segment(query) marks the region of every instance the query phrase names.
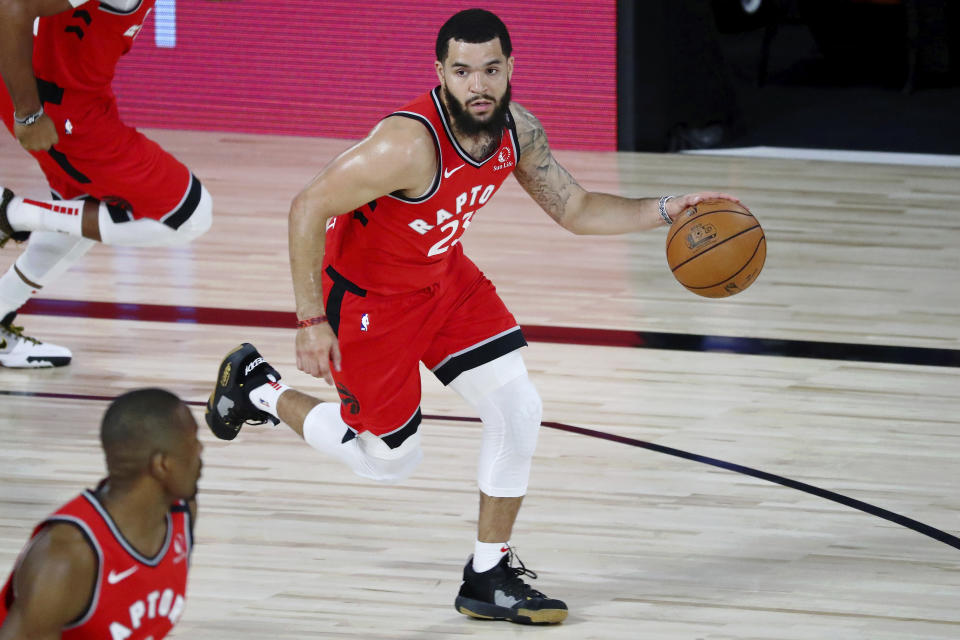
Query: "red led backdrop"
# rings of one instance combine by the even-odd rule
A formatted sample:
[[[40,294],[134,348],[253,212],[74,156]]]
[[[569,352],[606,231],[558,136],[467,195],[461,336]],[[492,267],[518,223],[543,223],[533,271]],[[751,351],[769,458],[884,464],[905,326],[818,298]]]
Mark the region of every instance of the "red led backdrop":
[[[378,2],[327,2],[312,0],[238,0],[215,2],[204,0],[159,0],[129,54],[121,61],[114,84],[124,119],[134,126],[316,136],[353,139],[364,135],[379,118],[437,84],[433,68],[435,34],[442,22],[457,10],[479,4],[499,14],[510,29],[516,61],[513,82],[513,98],[531,109],[542,121],[555,148],[610,151],[616,149],[616,2],[581,2],[549,1],[465,3],[434,0]]]

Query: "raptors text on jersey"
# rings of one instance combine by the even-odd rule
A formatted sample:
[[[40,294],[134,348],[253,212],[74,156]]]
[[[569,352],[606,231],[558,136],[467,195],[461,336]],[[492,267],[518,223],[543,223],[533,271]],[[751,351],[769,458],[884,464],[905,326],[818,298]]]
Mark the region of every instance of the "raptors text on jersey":
[[[515,125],[509,113],[499,146],[487,159],[475,160],[461,148],[453,134],[438,87],[389,116],[412,118],[422,123],[433,137],[439,160],[433,183],[425,193],[415,198],[408,198],[396,193],[383,196],[354,211],[331,218],[327,225],[325,261],[348,280],[366,290],[384,294],[407,292],[430,286],[444,270],[444,262],[452,252],[461,251],[460,240],[473,221],[478,210],[488,202],[515,168],[519,152]]]

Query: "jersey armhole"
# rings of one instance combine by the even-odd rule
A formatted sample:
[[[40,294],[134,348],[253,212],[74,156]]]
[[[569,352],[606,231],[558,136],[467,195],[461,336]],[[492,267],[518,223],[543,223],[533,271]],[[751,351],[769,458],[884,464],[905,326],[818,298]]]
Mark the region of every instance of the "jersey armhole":
[[[419,203],[425,201],[434,195],[439,187],[443,166],[439,137],[432,124],[427,118],[420,114],[412,112],[399,111],[391,114],[386,117],[397,116],[409,118],[421,122],[426,128],[433,138],[437,161],[437,169],[432,184],[420,197],[410,198],[402,195],[398,192],[392,193],[388,196],[401,201],[411,203]]]
[[[96,564],[96,568],[89,598],[87,604],[78,616],[64,625],[63,629],[69,629],[80,625],[87,621],[94,611],[99,597],[99,591],[103,566],[103,558],[102,553],[92,534],[83,522],[71,517],[57,516],[46,519],[42,524],[42,530],[54,524],[68,524],[78,529],[88,545],[94,553]],[[11,584],[11,593],[13,593],[13,584]]]
[[[509,109],[507,109],[506,116],[506,124],[514,147],[514,151],[516,159],[516,164],[519,164],[521,154],[521,150],[519,142],[519,138],[516,127],[516,123]]]

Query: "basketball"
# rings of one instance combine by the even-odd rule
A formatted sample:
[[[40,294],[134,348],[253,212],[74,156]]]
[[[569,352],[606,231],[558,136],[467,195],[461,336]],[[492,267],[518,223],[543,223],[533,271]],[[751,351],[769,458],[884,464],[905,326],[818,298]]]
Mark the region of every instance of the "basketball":
[[[766,253],[765,235],[759,221],[742,206],[728,200],[712,200],[699,203],[683,212],[671,225],[666,241],[667,261],[676,280],[689,290],[704,297],[717,298],[734,295],[746,289],[758,278],[764,264]]]

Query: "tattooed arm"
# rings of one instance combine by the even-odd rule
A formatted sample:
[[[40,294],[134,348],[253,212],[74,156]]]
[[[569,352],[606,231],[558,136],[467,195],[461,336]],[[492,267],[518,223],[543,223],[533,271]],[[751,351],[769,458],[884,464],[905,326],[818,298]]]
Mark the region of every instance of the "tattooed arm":
[[[658,212],[658,198],[627,198],[610,194],[587,191],[581,187],[565,168],[558,163],[551,153],[543,126],[531,112],[517,103],[511,103],[511,112],[516,122],[520,148],[520,158],[514,174],[518,181],[537,203],[561,226],[576,234],[617,234],[654,228],[665,224]],[[707,199],[722,198],[740,202],[736,198],[720,192],[702,192],[675,197],[666,203],[667,212],[673,219],[690,206]]]

